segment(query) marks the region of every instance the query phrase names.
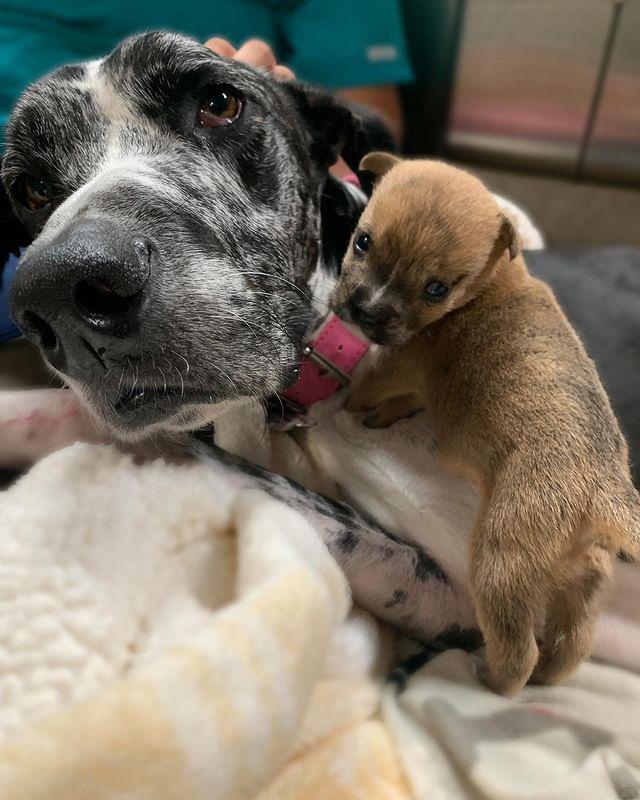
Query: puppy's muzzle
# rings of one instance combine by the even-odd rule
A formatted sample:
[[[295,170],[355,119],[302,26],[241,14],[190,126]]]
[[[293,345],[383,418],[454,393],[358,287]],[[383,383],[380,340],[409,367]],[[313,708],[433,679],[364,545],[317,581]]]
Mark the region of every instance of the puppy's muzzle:
[[[348,313],[352,321],[359,326],[368,337],[374,342],[381,343],[386,339],[386,333],[389,326],[398,316],[392,307],[382,304],[374,304],[362,298],[356,293],[347,302]]]
[[[391,316],[391,310],[383,307],[367,305],[359,298],[354,296],[350,298],[348,305],[348,309],[352,319],[356,324],[369,328],[375,328],[383,326],[388,322]]]
[[[28,339],[40,347],[48,361],[57,369],[74,375],[82,372],[82,366],[88,357],[107,366],[112,359],[122,358],[135,346],[147,287],[150,279],[152,250],[149,242],[142,238],[136,238],[111,220],[96,218],[87,220],[79,220],[62,231],[52,242],[28,252],[19,266],[13,288],[12,311],[14,318]]]

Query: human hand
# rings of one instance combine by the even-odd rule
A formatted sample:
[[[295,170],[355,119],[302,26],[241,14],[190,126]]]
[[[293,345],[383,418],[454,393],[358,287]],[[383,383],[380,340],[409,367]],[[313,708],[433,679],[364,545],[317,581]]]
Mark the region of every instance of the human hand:
[[[290,68],[284,65],[278,64],[276,57],[272,49],[266,42],[256,39],[249,40],[237,49],[226,39],[219,37],[213,37],[206,41],[205,46],[222,57],[233,58],[255,67],[261,68],[271,73],[278,78],[284,80],[295,80],[296,76]],[[341,157],[329,170],[336,177],[341,178],[354,172]]]
[[[206,41],[205,46],[222,57],[233,58],[255,67],[261,68],[284,80],[295,80],[295,75],[291,69],[278,63],[272,48],[266,42],[256,39],[250,39],[237,50],[228,40],[218,37],[213,37]]]

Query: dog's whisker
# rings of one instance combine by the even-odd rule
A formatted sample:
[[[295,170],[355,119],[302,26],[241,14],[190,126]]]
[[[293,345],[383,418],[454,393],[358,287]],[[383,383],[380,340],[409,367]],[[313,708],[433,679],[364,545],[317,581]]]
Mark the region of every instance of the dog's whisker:
[[[174,370],[177,374],[180,382],[181,388],[181,399],[183,399],[185,395],[185,386],[184,379],[180,370],[177,365],[175,365],[165,354],[164,358],[169,367]]]
[[[172,353],[183,361],[184,361],[186,369],[185,373],[185,377],[189,376],[190,369],[190,365],[188,360],[181,354],[175,351],[171,350],[168,351]]]
[[[165,395],[167,392],[167,385],[168,387],[166,375],[164,371],[160,366],[158,363],[157,368],[162,378],[163,384],[163,388]]]
[[[259,304],[259,308],[269,316],[269,320],[275,324],[280,330],[289,344],[295,347],[297,343],[295,339],[287,328],[283,321],[277,315],[277,311],[268,304]],[[255,289],[252,293],[254,295],[261,295],[269,297],[273,300],[273,295]]]
[[[261,330],[259,327],[254,324],[249,322],[239,315],[232,311],[229,311],[233,318],[245,325],[252,333],[255,338],[260,337],[261,341],[266,341],[273,349],[277,356],[278,352],[277,343],[273,341],[273,339],[269,332]],[[273,368],[278,371],[280,366],[279,361],[273,360],[269,354],[262,350],[262,354],[270,363]],[[226,319],[228,322],[228,317],[222,317],[219,319]]]
[[[231,386],[237,397],[243,396],[242,395],[234,379],[222,368],[216,364],[212,365],[213,369],[220,373],[228,382],[230,386]]]
[[[312,298],[299,287],[291,281],[277,274],[257,271],[248,271],[238,270],[238,274],[246,276],[262,276],[267,277],[273,280],[278,280],[288,285],[296,291],[310,304],[312,304]]]
[[[127,368],[123,366],[120,373],[120,376],[117,389],[115,394],[117,398],[119,396],[121,391],[125,373],[126,369]],[[129,359],[127,358],[126,360],[128,364]]]
[[[131,394],[133,394],[137,385],[139,376],[139,371],[137,363],[135,366],[134,375],[134,379],[132,385],[130,389]]]

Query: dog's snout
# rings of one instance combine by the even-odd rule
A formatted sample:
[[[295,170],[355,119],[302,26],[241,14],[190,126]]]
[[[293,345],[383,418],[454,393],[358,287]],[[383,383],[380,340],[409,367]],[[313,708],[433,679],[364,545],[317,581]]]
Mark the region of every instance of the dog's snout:
[[[50,357],[59,347],[61,338],[74,334],[93,344],[94,338],[103,336],[125,338],[136,332],[144,291],[149,281],[151,268],[151,246],[146,240],[134,237],[122,227],[107,219],[92,219],[77,222],[62,232],[51,242],[28,253],[19,267],[13,289],[13,315],[27,337],[35,341]]]

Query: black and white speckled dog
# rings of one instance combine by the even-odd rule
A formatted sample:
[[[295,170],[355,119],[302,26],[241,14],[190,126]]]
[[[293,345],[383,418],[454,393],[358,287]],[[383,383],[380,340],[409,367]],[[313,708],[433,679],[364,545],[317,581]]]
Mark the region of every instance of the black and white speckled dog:
[[[13,289],[13,313],[28,338],[37,343],[50,365],[83,397],[86,404],[119,435],[130,439],[153,431],[201,428],[240,398],[263,398],[293,383],[306,331],[315,313],[307,288],[336,269],[363,200],[327,174],[338,153],[356,164],[373,136],[382,145],[383,129],[316,90],[280,81],[240,63],[218,57],[197,43],[175,35],[155,32],[128,39],[104,60],[63,68],[33,85],[19,101],[8,128],[2,177],[20,226],[11,228],[15,241],[34,239],[23,256]],[[426,550],[400,542],[344,506],[327,501],[282,478],[225,460],[224,469],[243,469],[248,481],[256,482],[313,518],[349,576],[357,600],[382,616],[428,638],[472,627],[474,614]]]
[[[328,175],[328,168],[340,152],[353,165],[369,147],[385,145],[375,124],[319,91],[279,81],[240,63],[217,57],[196,42],[167,33],[150,33],[129,39],[103,60],[61,69],[32,86],[18,103],[8,129],[2,177],[16,217],[2,222],[0,233],[7,248],[33,240],[20,263],[13,291],[13,312],[24,332],[99,418],[122,437],[133,438],[152,432],[190,430],[229,415],[247,409],[247,398],[262,399],[293,383],[306,331],[325,298],[364,199]],[[467,486],[446,477],[437,467],[429,421],[410,420],[393,431],[372,432],[327,403],[304,443],[314,465],[376,523],[289,481],[218,454],[211,469],[240,471],[248,483],[256,482],[312,519],[348,575],[356,600],[381,617],[425,638],[473,646],[478,640],[467,584],[463,544],[476,512],[475,499]]]
[[[336,153],[344,148],[362,148],[364,141],[354,116],[323,95],[273,80],[242,64],[217,57],[198,43],[170,34],[152,33],[127,40],[105,60],[64,68],[32,86],[20,100],[8,128],[2,175],[20,221],[36,239],[23,259],[14,288],[14,315],[28,336],[39,343],[51,365],[65,375],[96,412],[127,437],[154,425],[178,430],[200,424],[211,416],[207,406],[241,396],[265,395],[291,384],[311,310],[303,288],[318,258],[320,188]]]

